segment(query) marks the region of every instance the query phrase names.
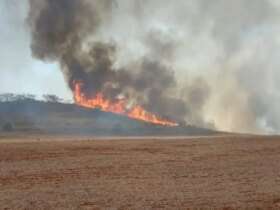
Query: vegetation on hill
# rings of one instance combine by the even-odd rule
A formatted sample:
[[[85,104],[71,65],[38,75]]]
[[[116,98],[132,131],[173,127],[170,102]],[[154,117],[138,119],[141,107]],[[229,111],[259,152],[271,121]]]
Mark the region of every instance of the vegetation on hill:
[[[125,135],[134,135],[138,136],[145,135],[173,135],[177,136],[188,135],[200,135],[213,133],[213,131],[192,126],[167,127],[150,124],[144,122],[131,119],[123,116],[101,111],[97,109],[90,109],[77,106],[74,104],[64,103],[58,98],[47,94],[44,101],[38,101],[33,95],[22,95],[2,94],[0,97],[0,127],[2,127],[2,131],[13,131],[40,132],[70,134],[100,135],[104,136]]]

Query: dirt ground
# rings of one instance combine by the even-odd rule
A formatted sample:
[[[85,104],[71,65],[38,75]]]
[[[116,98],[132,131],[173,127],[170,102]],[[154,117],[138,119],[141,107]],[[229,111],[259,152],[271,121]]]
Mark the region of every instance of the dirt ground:
[[[161,138],[113,140],[96,140],[88,138],[64,137],[49,138],[45,136],[14,137],[2,135],[0,139],[0,209],[113,209],[232,209],[280,209],[280,137],[264,137],[232,136],[201,138],[159,139]]]

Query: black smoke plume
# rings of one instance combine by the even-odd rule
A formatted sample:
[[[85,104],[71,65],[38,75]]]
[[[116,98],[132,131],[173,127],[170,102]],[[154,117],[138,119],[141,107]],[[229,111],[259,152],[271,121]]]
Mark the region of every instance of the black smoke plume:
[[[124,67],[119,67],[116,65],[118,52],[123,46],[113,41],[102,41],[99,37],[99,32],[106,22],[112,18],[112,10],[115,5],[114,0],[30,0],[30,9],[28,21],[32,32],[32,42],[31,47],[33,56],[44,61],[50,61],[59,62],[69,87],[73,90],[73,81],[80,81],[84,82],[83,91],[88,97],[93,96],[98,92],[104,93],[107,98],[114,101],[117,97],[124,96],[132,102],[144,106],[147,110],[168,118],[182,122],[186,114],[186,107],[184,101],[174,95],[171,94],[177,85],[172,68],[160,59],[153,56],[149,57],[145,56]]]

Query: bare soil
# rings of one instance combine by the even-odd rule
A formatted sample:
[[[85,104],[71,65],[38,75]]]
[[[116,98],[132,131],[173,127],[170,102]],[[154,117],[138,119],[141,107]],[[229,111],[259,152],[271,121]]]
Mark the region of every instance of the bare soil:
[[[2,135],[0,139],[0,209],[280,209],[280,137],[232,136],[201,138],[174,138],[116,139],[96,140],[86,137],[64,137],[32,136],[24,137],[19,135],[14,137]]]

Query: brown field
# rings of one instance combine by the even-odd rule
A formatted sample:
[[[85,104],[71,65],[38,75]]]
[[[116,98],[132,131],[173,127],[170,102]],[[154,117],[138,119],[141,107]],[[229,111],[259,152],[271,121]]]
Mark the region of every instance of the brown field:
[[[165,139],[154,138],[136,139],[93,140],[85,137],[62,137],[32,136],[26,137],[2,135],[0,142],[0,209],[246,209],[280,209],[280,138],[274,137],[224,136],[224,137]]]

